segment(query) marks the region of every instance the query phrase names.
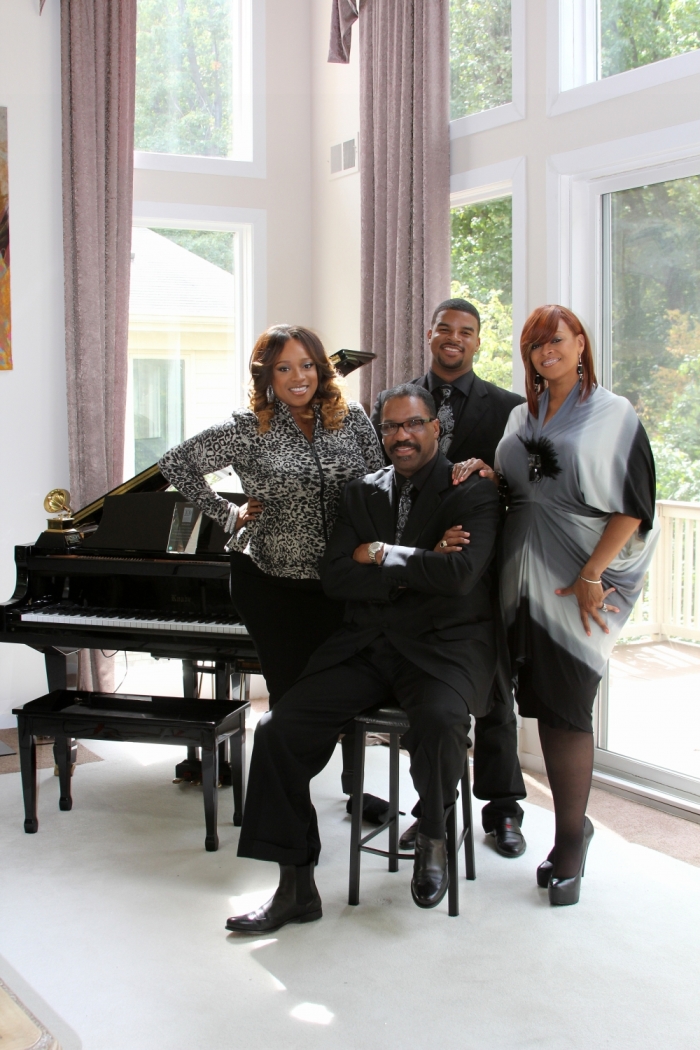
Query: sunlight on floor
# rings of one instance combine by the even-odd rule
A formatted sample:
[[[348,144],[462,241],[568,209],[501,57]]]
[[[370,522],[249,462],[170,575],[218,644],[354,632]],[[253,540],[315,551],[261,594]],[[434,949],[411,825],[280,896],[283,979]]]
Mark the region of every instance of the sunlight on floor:
[[[321,1005],[308,1002],[303,1002],[289,1012],[291,1016],[299,1020],[317,1024],[327,1025],[333,1020],[334,1014],[327,1010],[327,1008]]]

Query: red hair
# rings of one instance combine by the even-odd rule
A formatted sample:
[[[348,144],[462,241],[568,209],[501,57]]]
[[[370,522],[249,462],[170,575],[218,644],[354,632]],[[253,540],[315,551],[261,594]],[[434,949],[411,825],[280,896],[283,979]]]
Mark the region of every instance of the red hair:
[[[531,360],[531,352],[534,347],[549,342],[557,332],[559,322],[563,321],[575,336],[582,335],[584,342],[581,358],[583,376],[580,401],[585,401],[597,384],[590,341],[582,323],[572,311],[561,305],[545,305],[534,310],[527,319],[523,328],[520,341],[521,354],[525,368],[526,394],[529,411],[536,416],[538,412],[538,397],[544,387],[545,380],[542,380],[543,386],[538,390],[535,378],[537,374]]]

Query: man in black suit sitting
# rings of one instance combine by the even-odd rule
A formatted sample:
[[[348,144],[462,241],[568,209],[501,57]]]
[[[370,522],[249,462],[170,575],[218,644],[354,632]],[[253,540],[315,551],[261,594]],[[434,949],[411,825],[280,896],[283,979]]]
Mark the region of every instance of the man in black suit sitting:
[[[473,370],[473,361],[480,345],[480,317],[477,309],[465,299],[451,299],[438,304],[427,337],[432,357],[430,371],[412,382],[430,391],[434,397],[441,426],[440,447],[442,453],[452,462],[481,459],[492,465],[510,413],[525,398],[481,379]],[[497,852],[506,857],[517,857],[524,853],[526,845],[521,829],[523,811],[518,801],[527,796],[517,754],[517,734],[512,692],[504,679],[495,691],[495,702],[489,714],[475,720],[474,759],[474,795],[487,802],[482,811],[482,825],[487,835],[493,835]],[[401,837],[401,847],[408,850],[413,846],[418,826],[417,820]],[[379,422],[381,394],[371,416],[376,426]],[[420,807],[415,807],[414,816],[420,817]]]
[[[497,658],[496,632],[493,617],[493,562],[498,519],[498,494],[492,483],[474,474],[460,486],[453,483],[451,465],[438,448],[440,429],[433,398],[425,388],[406,384],[384,394],[381,431],[391,466],[346,485],[340,515],[321,564],[322,585],[329,596],[346,601],[345,625],[315,652],[299,680],[260,722],[256,735],[238,855],[280,863],[280,884],[274,896],[257,911],[228,919],[227,929],[253,933],[270,932],[289,922],[306,922],[321,918],[321,902],[314,880],[314,866],[321,849],[318,828],[308,783],[328,764],[341,730],[358,712],[391,700],[405,709],[411,727],[402,739],[411,756],[411,774],[423,808],[411,889],[415,904],[428,908],[440,903],[448,887],[444,813],[454,801],[467,756],[470,712],[482,717],[491,705]]]

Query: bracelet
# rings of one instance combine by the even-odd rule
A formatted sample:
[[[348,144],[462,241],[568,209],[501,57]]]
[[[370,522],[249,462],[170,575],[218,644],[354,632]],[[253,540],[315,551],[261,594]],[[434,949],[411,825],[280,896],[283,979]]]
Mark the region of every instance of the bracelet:
[[[595,585],[600,584],[602,583],[602,579],[594,580],[589,580],[585,578],[579,574],[579,579],[580,579],[588,584]]]

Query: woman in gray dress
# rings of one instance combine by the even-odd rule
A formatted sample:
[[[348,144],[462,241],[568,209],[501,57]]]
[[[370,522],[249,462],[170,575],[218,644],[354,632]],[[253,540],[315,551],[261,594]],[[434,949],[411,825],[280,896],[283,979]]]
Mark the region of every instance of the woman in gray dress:
[[[544,306],[531,313],[521,335],[521,352],[525,366],[527,403],[513,409],[496,454],[495,472],[481,463],[481,472],[506,487],[508,507],[502,540],[501,594],[519,710],[523,716],[536,718],[554,804],[556,826],[554,847],[537,872],[538,885],[548,888],[551,904],[576,904],[593,827],[585,812],[591,783],[594,751],[592,709],[598,686],[613,647],[639,595],[656,541],[654,463],[647,436],[629,401],[597,385],[589,340],[577,316],[562,306]]]

